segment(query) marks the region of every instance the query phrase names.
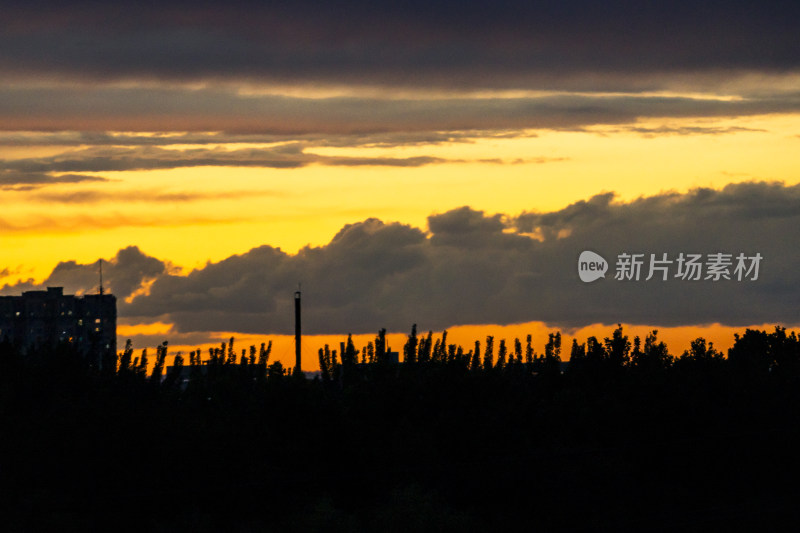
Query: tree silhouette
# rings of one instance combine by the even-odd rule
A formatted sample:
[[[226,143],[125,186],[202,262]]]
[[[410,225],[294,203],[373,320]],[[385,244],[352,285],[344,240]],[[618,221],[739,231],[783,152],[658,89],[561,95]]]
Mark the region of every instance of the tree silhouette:
[[[519,339],[515,337],[514,346],[514,363],[518,365],[522,365],[522,345]]]
[[[167,355],[168,347],[168,342],[164,341],[161,345],[157,347],[157,352],[155,365],[152,372],[150,377],[151,381],[157,384],[160,383],[166,359]]]
[[[492,352],[494,337],[468,351],[430,333],[415,343],[416,327],[406,341],[403,366],[388,365],[385,330],[359,353],[350,334],[334,351],[327,345],[319,350],[320,380],[288,374],[279,360],[268,365],[271,343],[236,351],[234,340],[188,354],[188,373],[179,353],[163,378],[169,344],[158,345],[150,373],[146,351],[136,358],[128,341],[112,374],[91,365],[68,345],[40,348],[26,354],[0,341],[0,511],[13,531],[64,529],[196,531],[203,522],[229,530],[299,531],[297,524],[319,525],[332,518],[343,531],[383,531],[393,523],[424,530],[485,531],[489,529],[565,531],[594,530],[600,523],[615,531],[721,527],[729,529],[777,530],[797,513],[791,485],[800,473],[800,429],[795,422],[800,405],[799,344],[795,332],[748,330],[736,336],[727,358],[704,338],[696,338],[676,361],[655,331],[630,341],[619,325],[604,341],[572,339],[568,372],[561,375],[561,332],[549,332],[541,357],[534,357],[532,338],[514,340],[513,354],[500,338],[495,362]]]
[[[545,347],[545,351],[539,371],[544,378],[552,379],[560,375],[561,371],[561,333],[557,332],[548,334],[548,341]]]
[[[481,367],[480,343],[477,339],[474,344],[474,350],[472,350],[472,355],[470,365],[470,369],[476,373]]]
[[[505,339],[501,339],[498,349],[498,357],[496,366],[498,370],[503,370],[506,365],[507,348],[506,346]]]
[[[570,351],[569,368],[570,373],[579,373],[586,370],[586,361],[587,357],[586,350],[586,343],[579,344],[576,338],[573,338]]]
[[[631,342],[627,336],[623,334],[622,324],[618,324],[618,326],[614,331],[611,338],[606,337],[604,340],[605,350],[605,358],[612,369],[620,368],[625,366],[629,363],[630,359]]]
[[[417,325],[413,324],[411,332],[404,346],[403,352],[404,356],[404,362],[410,364],[414,364],[417,359],[417,347],[419,343],[417,336]]]
[[[483,366],[484,370],[491,370],[494,365],[494,359],[493,346],[494,336],[487,336],[486,339],[485,350],[484,348]]]
[[[769,335],[764,331],[747,328],[743,336],[736,333],[734,345],[728,351],[728,359],[733,369],[743,376],[758,377],[763,377],[767,375],[773,362],[770,348]]]
[[[630,363],[631,367],[637,370],[648,372],[654,372],[663,370],[670,367],[673,363],[673,358],[668,352],[666,344],[657,340],[657,330],[653,330],[645,339],[644,347],[640,350],[640,341],[637,336],[634,342],[635,346],[630,358]]]
[[[534,362],[535,352],[532,346],[532,337],[529,333],[526,338],[526,346],[525,361],[529,368],[532,366]]]

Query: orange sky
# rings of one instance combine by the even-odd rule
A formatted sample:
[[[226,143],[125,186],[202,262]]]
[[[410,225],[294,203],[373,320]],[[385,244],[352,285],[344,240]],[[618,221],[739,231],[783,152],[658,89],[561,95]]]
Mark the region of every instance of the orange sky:
[[[551,211],[604,191],[615,191],[623,201],[670,190],[685,192],[697,186],[717,188],[736,181],[763,180],[798,184],[797,161],[799,115],[787,114],[728,119],[655,119],[624,125],[590,127],[583,131],[523,130],[501,136],[480,134],[468,141],[393,146],[309,147],[306,151],[320,157],[349,158],[406,158],[435,156],[442,162],[419,166],[341,166],[322,163],[291,169],[230,167],[220,166],[90,173],[108,181],[93,183],[68,183],[41,188],[0,190],[5,212],[0,214],[3,284],[26,279],[43,280],[59,261],[69,259],[88,263],[128,245],[138,245],[145,253],[168,260],[183,273],[265,243],[293,253],[305,245],[325,245],[343,225],[372,217],[411,224],[424,229],[428,215],[465,205],[491,213],[519,214],[524,211]],[[533,333],[537,350],[542,351],[548,329],[544,324],[534,322],[516,326],[467,326],[451,328],[451,341],[468,347],[488,334],[509,340]],[[679,354],[695,336],[703,336],[726,349],[737,329],[718,326],[658,328],[674,354]],[[53,156],[92,148],[87,145],[67,149],[57,146],[2,147],[3,157],[9,160]],[[119,327],[120,346],[127,336],[153,341],[138,334],[174,335],[173,351],[180,349],[180,334],[165,328],[160,331],[133,323]],[[316,349],[327,341],[336,346],[343,337],[308,337],[305,353],[311,367],[316,367]],[[287,364],[294,359],[289,337],[264,336],[275,340],[275,355]],[[575,332],[581,343],[590,335],[608,336],[614,327],[592,325]],[[264,339],[225,332],[209,338],[237,337],[241,346]],[[263,145],[222,145],[211,148],[224,153]],[[168,147],[177,153],[199,147],[190,144]],[[395,348],[401,347],[405,332],[390,337]],[[629,328],[630,333],[644,336],[651,327]],[[370,336],[360,336],[358,344],[364,345]]]
[[[728,119],[664,119],[611,127],[596,127],[582,132],[520,131],[515,138],[476,137],[469,142],[380,148],[309,148],[315,153],[345,157],[397,157],[436,156],[446,162],[416,167],[312,165],[294,169],[204,167],[88,173],[110,180],[106,182],[53,185],[39,190],[0,190],[4,209],[0,217],[0,241],[4,265],[13,272],[0,281],[6,283],[29,278],[44,279],[59,260],[72,259],[83,263],[110,256],[123,247],[135,244],[148,254],[167,259],[181,268],[192,269],[266,243],[292,253],[306,245],[324,245],[343,225],[373,217],[425,227],[427,215],[466,205],[485,212],[515,215],[523,211],[551,211],[601,192],[615,191],[623,201],[667,191],[685,192],[694,187],[721,187],[726,184],[751,180],[780,181],[788,185],[797,184],[798,114]],[[0,148],[4,157],[18,159],[64,152],[63,147]],[[683,128],[701,128],[699,133],[673,133]],[[219,146],[216,151],[240,150],[241,146]],[[652,135],[629,131],[633,128],[655,131]],[[170,147],[175,152],[187,147]]]
[[[189,352],[200,349],[205,360],[208,356],[208,349],[218,347],[232,337],[237,354],[253,345],[258,347],[263,343],[274,343],[269,362],[280,361],[286,369],[295,365],[295,340],[293,335],[250,335],[233,332],[215,334],[216,342],[182,345],[166,324],[153,324],[148,326],[119,326],[118,331],[120,349],[124,344],[124,339],[146,334],[148,339],[161,337],[170,342],[170,355],[181,353],[186,361]],[[561,331],[540,322],[532,322],[523,324],[502,325],[458,326],[448,330],[447,343],[462,346],[465,352],[473,349],[475,341],[480,341],[482,351],[485,346],[486,336],[494,336],[494,353],[496,354],[501,340],[505,339],[509,351],[513,351],[514,340],[518,338],[525,347],[527,335],[531,334],[533,347],[537,354],[542,355],[550,333]],[[671,355],[678,357],[688,348],[691,341],[699,337],[713,343],[715,348],[725,353],[733,345],[735,333],[743,333],[745,328],[728,327],[717,324],[700,326],[662,327],[623,324],[623,331],[632,340],[638,335],[642,340],[653,331],[657,329],[659,339],[667,344]],[[348,339],[345,335],[304,335],[302,342],[302,364],[305,371],[318,371],[318,350],[327,344],[340,354],[340,344]],[[582,344],[592,335],[601,341],[606,337],[610,337],[617,325],[593,324],[573,331],[562,332],[562,360],[568,360],[573,338]],[[387,337],[389,349],[399,352],[401,361],[403,348],[409,333],[389,333]],[[361,334],[352,336],[356,348],[361,352],[369,342],[375,342],[376,335]],[[775,327],[774,323],[751,326],[769,332]],[[441,338],[442,332],[437,330],[434,334],[434,341]],[[136,355],[140,355],[143,347],[135,345]],[[155,352],[152,346],[148,349],[151,359]],[[429,332],[420,330],[418,336],[426,336]]]
[[[796,12],[784,2],[756,10],[741,2],[694,15],[695,8],[647,4],[638,9],[580,1],[557,9],[535,2],[420,6],[375,2],[338,9],[298,0],[280,9],[235,1],[191,9],[168,1],[134,7],[54,5],[46,13],[22,3],[5,14],[0,43],[0,293],[11,294],[57,282],[78,293],[98,290],[93,268],[100,258],[109,263],[107,285],[120,296],[120,346],[129,335],[139,349],[169,339],[174,351],[237,336],[240,346],[272,337],[280,360],[292,353],[288,329],[284,310],[298,281],[308,287],[316,331],[342,330],[334,346],[347,334],[344,319],[361,319],[352,329],[364,332],[385,319],[394,329],[425,312],[438,329],[450,324],[451,341],[467,346],[489,334],[510,340],[532,333],[539,351],[555,323],[575,325],[577,338],[609,335],[616,321],[689,325],[657,328],[676,355],[699,335],[726,349],[736,329],[706,323],[763,325],[767,318],[796,323],[796,252],[778,242],[792,235],[800,192],[800,112],[797,40],[787,22]],[[649,245],[697,246],[696,254],[754,252],[762,244],[768,251],[759,285],[698,285],[698,295],[719,308],[693,304],[693,285],[587,286],[565,281],[566,258],[608,235],[606,254]],[[327,337],[311,337],[306,344],[311,362]],[[579,310],[590,293],[610,306]],[[630,326],[631,335],[644,335],[654,326]],[[407,331],[396,331],[390,339],[399,348]],[[421,298],[442,286],[432,306]],[[669,318],[653,302],[671,304]],[[641,314],[618,318],[628,308]]]

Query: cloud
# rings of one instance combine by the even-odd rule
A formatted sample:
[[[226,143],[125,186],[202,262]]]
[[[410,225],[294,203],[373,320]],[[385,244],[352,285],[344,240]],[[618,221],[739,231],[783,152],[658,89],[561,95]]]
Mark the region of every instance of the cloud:
[[[93,147],[68,150],[51,156],[0,160],[0,189],[26,190],[59,184],[110,180],[103,178],[74,172],[114,172],[201,167],[249,167],[283,169],[295,169],[312,165],[356,167],[360,166],[415,167],[446,163],[461,163],[467,161],[460,159],[450,159],[426,155],[403,157],[375,156],[347,156],[323,155],[309,151],[317,147],[346,146],[341,137],[334,143],[322,141],[288,141],[264,147],[235,149],[199,147],[187,147],[181,144],[170,148],[147,145],[149,137],[143,137],[146,145],[116,146],[98,145]],[[60,202],[85,202],[103,198],[111,198],[114,194],[87,191],[73,192],[37,196],[41,198],[50,198]],[[136,200],[161,201],[183,201],[204,196],[196,193],[158,193],[148,196],[144,190]],[[531,162],[538,164],[563,161],[564,158],[535,157],[523,160],[482,159],[475,162],[495,164]],[[351,145],[363,142],[361,138],[351,139]],[[397,140],[397,146],[405,141]],[[182,140],[187,136],[177,136]],[[136,138],[128,138],[132,143]]]
[[[105,182],[110,180],[105,178],[96,176],[70,173],[68,174],[54,174],[30,169],[18,168],[3,168],[3,161],[0,159],[0,190],[13,190],[24,191],[38,188],[50,185],[63,184],[70,184],[90,182]]]
[[[69,216],[54,216],[39,213],[26,217],[23,222],[17,219],[0,217],[0,230],[7,233],[31,233],[38,234],[44,231],[51,234],[66,233],[80,233],[88,230],[138,227],[136,228],[152,227],[165,228],[186,226],[215,225],[242,222],[246,218],[240,217],[213,215],[191,215],[183,216],[160,212],[129,215],[116,212],[101,215],[85,214]],[[81,203],[80,198],[76,198],[75,203]],[[91,202],[87,198],[85,203]]]
[[[139,203],[179,203],[210,200],[222,200],[263,197],[264,196],[282,196],[286,193],[255,190],[203,192],[193,191],[166,191],[154,189],[137,189],[135,196],[129,191],[107,191],[92,189],[79,189],[59,192],[41,191],[26,194],[25,201],[32,202],[70,204],[92,204],[112,202]]]
[[[375,145],[417,142],[402,137],[431,131],[429,142],[445,142],[471,130],[579,129],[596,125],[627,125],[639,119],[670,117],[725,117],[799,112],[800,47],[795,28],[800,9],[791,2],[764,1],[755,9],[750,1],[735,0],[717,8],[686,0],[631,6],[629,2],[568,0],[558,4],[507,0],[456,5],[449,1],[391,3],[383,1],[345,3],[299,0],[283,7],[243,1],[197,5],[175,0],[146,5],[124,1],[108,5],[81,2],[64,4],[14,2],[5,11],[0,43],[0,129],[9,132],[0,142],[23,147],[27,131],[52,132],[50,140],[68,146],[127,144],[130,134],[111,136],[96,131],[182,132],[183,139],[194,144],[216,142],[207,132],[224,132],[229,142],[269,142],[289,136],[346,136],[374,137]],[[310,163],[266,155],[262,165],[275,168]],[[157,135],[135,141],[136,146],[163,146],[175,139]],[[428,164],[428,160],[379,160],[363,164],[409,165]],[[642,135],[712,133],[711,131],[641,131]],[[359,164],[359,160],[334,159],[329,164]]]
[[[414,167],[463,161],[430,156],[396,157],[362,157],[322,155],[307,151],[308,143],[293,141],[267,147],[236,149],[193,147],[166,148],[148,145],[118,146],[99,145],[88,148],[75,149],[49,156],[0,160],[0,190],[26,191],[51,185],[72,183],[110,181],[106,178],[78,173],[133,171],[201,167],[250,167],[280,169],[294,169],[314,165],[339,166],[367,166]],[[82,202],[102,197],[104,193],[83,191],[49,196],[57,201],[77,201]],[[188,199],[197,199],[201,195],[190,193],[162,193],[151,196],[152,201],[184,201]],[[499,160],[492,162],[503,163]]]
[[[451,95],[445,97],[423,96],[363,95],[322,98],[297,97],[271,94],[243,95],[231,88],[209,86],[205,88],[85,85],[77,87],[56,85],[0,87],[0,128],[7,131],[28,130],[107,130],[150,132],[177,131],[197,132],[220,131],[239,136],[254,135],[275,136],[336,135],[368,136],[389,133],[430,132],[580,128],[589,126],[630,124],[639,119],[657,118],[724,117],[800,112],[800,95],[796,91],[777,94],[752,95],[745,98],[715,98],[678,95],[627,93],[604,94],[584,93],[551,93],[511,96],[492,94],[482,97]],[[291,165],[297,162],[274,153],[263,153],[265,166]]]
[[[622,128],[616,131],[635,133],[647,138],[652,138],[673,135],[681,136],[698,135],[725,135],[745,132],[750,133],[756,132],[762,133],[767,131],[763,129],[742,127],[690,126],[672,127],[668,126],[652,127],[643,127],[631,126]],[[602,134],[608,134],[614,132],[606,130]]]
[[[144,284],[171,271],[169,264],[147,255],[133,245],[118,251],[115,257],[103,261],[104,289],[115,294],[120,301],[140,290]],[[10,285],[4,285],[0,290],[0,294],[18,294],[23,291],[32,290],[41,290],[48,286],[63,286],[66,293],[75,294],[91,293],[99,289],[100,277],[99,262],[84,264],[72,260],[60,262],[46,279],[39,285],[30,280]]]
[[[70,151],[48,157],[0,160],[0,172],[15,173],[9,177],[9,184],[23,182],[27,176],[27,183],[42,185],[48,183],[75,183],[81,181],[106,181],[100,178],[70,174],[55,176],[51,173],[70,172],[99,172],[168,169],[204,166],[249,167],[284,169],[300,168],[312,164],[339,166],[391,166],[414,167],[453,161],[430,156],[406,157],[407,158],[326,156],[305,152],[304,146],[294,143],[270,148],[252,148],[235,150],[198,148],[180,149],[166,149],[159,147],[96,147]]]
[[[240,134],[223,132],[161,133],[137,133],[70,131],[48,132],[0,131],[0,146],[19,146],[23,147],[44,146],[52,147],[61,146],[78,147],[89,146],[120,146],[139,147],[143,146],[228,145],[244,144],[263,145],[286,143],[301,143],[307,147],[370,148],[384,148],[461,143],[472,143],[481,138],[506,138],[535,137],[535,133],[516,130],[492,130],[444,131],[417,131],[367,134],[327,135],[309,134],[292,136],[261,134]]]
[[[718,6],[686,0],[632,4],[622,1],[566,0],[558,3],[511,0],[457,3],[447,0],[388,2],[300,0],[279,6],[249,1],[187,3],[177,0],[146,4],[123,1],[108,5],[86,2],[11,2],[4,14],[4,26],[0,36],[0,69],[17,76],[97,79],[202,80],[221,78],[319,84],[371,84],[419,86],[530,87],[533,81],[546,88],[573,89],[589,85],[605,91],[637,78],[643,86],[678,73],[785,72],[799,67],[800,47],[795,33],[800,10],[793,2],[765,0],[754,7],[752,1],[734,0]]]
[[[301,281],[304,295],[304,329],[309,333],[372,332],[384,326],[391,331],[406,331],[412,322],[433,330],[461,324],[541,322],[567,328],[614,322],[668,326],[716,323],[733,326],[775,322],[797,324],[799,251],[790,241],[800,220],[800,187],[764,182],[729,185],[720,190],[698,188],[686,194],[666,193],[626,202],[616,201],[614,193],[604,193],[553,212],[510,215],[488,214],[467,207],[429,216],[428,230],[372,219],[346,226],[325,246],[305,248],[293,256],[266,245],[185,274],[162,274],[155,279],[148,295],[138,296],[119,310],[127,316],[174,323],[177,331],[237,331],[249,333],[290,333],[292,329],[292,293]],[[762,255],[763,259],[757,281],[689,281],[678,279],[645,281],[651,253],[659,259],[663,253],[675,260],[679,253]],[[577,273],[577,259],[583,250],[592,250],[610,261],[608,279],[582,284]],[[641,281],[614,281],[617,255],[623,253],[643,253],[646,260]]]

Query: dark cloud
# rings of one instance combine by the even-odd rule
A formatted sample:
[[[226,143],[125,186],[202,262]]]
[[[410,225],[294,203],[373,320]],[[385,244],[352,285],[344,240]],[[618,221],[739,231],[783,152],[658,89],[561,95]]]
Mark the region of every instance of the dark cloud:
[[[672,127],[668,126],[652,127],[640,127],[633,126],[619,129],[619,131],[635,133],[648,138],[653,138],[674,135],[680,136],[699,135],[725,135],[746,132],[750,133],[757,132],[767,132],[763,129],[733,126],[729,127],[705,126],[688,126]],[[604,134],[614,133],[611,131],[603,131]]]
[[[70,174],[53,177],[52,173],[69,172],[98,172],[167,169],[204,166],[251,167],[283,169],[299,168],[312,164],[339,166],[384,166],[415,167],[446,162],[451,160],[428,156],[410,157],[406,158],[326,156],[305,152],[304,147],[298,144],[290,144],[272,148],[232,150],[197,148],[179,150],[156,147],[96,147],[62,153],[55,156],[9,160],[0,160],[0,173],[8,173],[7,185],[32,184],[41,185],[53,183],[76,183],[82,181],[106,181],[100,178]]]
[[[389,157],[385,156],[365,157],[322,155],[308,151],[321,146],[346,146],[322,141],[301,141],[285,142],[262,148],[231,149],[200,147],[166,148],[148,145],[145,140],[145,145],[115,146],[102,145],[66,151],[55,155],[41,157],[0,160],[0,190],[28,190],[49,185],[98,181],[109,181],[105,178],[80,174],[62,174],[66,172],[98,172],[133,171],[201,167],[249,167],[283,169],[295,169],[312,165],[357,167],[361,166],[418,167],[436,164],[466,162],[460,159],[449,159],[426,155],[407,157]],[[33,199],[49,198],[62,203],[76,203],[112,199],[120,194],[100,191],[70,191],[58,193],[33,195]],[[185,201],[209,197],[199,193],[150,193],[143,191],[132,201],[153,201],[160,202]],[[523,160],[481,159],[475,162],[495,164],[531,162],[540,164],[563,161],[564,158],[537,157]],[[360,138],[353,138],[352,144],[358,143]],[[396,145],[403,143],[400,139]]]
[[[465,95],[408,97],[387,95],[346,96],[319,98],[239,94],[234,89],[173,87],[169,88],[86,86],[77,88],[61,87],[0,87],[0,129],[6,130],[191,131],[195,132],[222,131],[238,134],[288,136],[329,134],[338,136],[353,134],[351,140],[389,132],[399,133],[480,130],[561,129],[601,125],[630,124],[639,119],[670,117],[728,117],[800,111],[800,93],[789,92],[736,99],[721,99],[639,94],[535,94],[506,97],[499,95],[478,98]],[[266,165],[295,164],[293,160],[267,153]]]
[[[35,202],[69,204],[93,204],[109,202],[142,203],[179,203],[209,200],[217,201],[222,200],[252,198],[267,196],[280,196],[284,193],[269,191],[250,190],[238,191],[221,191],[209,192],[187,191],[137,190],[135,196],[129,191],[110,191],[91,189],[79,189],[58,192],[42,191],[27,194],[25,198],[27,202]]]
[[[616,201],[613,193],[602,194],[550,213],[527,213],[514,217],[487,214],[465,207],[429,217],[428,233],[410,226],[371,219],[344,227],[327,246],[305,248],[293,256],[266,245],[186,274],[163,274],[154,281],[149,293],[120,308],[122,314],[147,320],[160,319],[173,322],[178,331],[237,331],[255,333],[289,333],[292,329],[292,293],[301,281],[304,293],[304,326],[309,333],[372,332],[382,327],[405,332],[413,322],[434,330],[458,324],[514,323],[538,320],[567,329],[591,324],[623,322],[665,326],[719,323],[735,326],[769,322],[797,324],[800,250],[791,242],[800,221],[800,187],[771,183],[747,183],[728,186],[721,190],[697,189],[685,194],[667,193],[626,202]],[[680,253],[763,255],[758,281],[701,281],[646,279],[650,254],[676,259]],[[584,249],[599,253],[611,263],[606,279],[587,284],[578,280],[577,258]],[[645,253],[641,282],[614,280],[617,255],[623,253]]]
[[[68,131],[46,132],[12,131],[14,132],[0,132],[0,146],[68,146],[72,147],[89,146],[149,146],[194,145],[256,143],[261,144],[285,141],[285,138],[267,135],[246,135],[226,134],[219,132],[133,134],[125,133],[94,131]]]
[[[45,186],[60,184],[70,184],[90,182],[104,182],[109,181],[105,178],[96,176],[76,174],[60,174],[56,175],[49,172],[44,172],[33,169],[17,168],[3,168],[4,161],[0,160],[0,190],[19,190],[21,191],[34,189]]]
[[[516,130],[492,130],[444,131],[417,131],[385,133],[336,135],[298,135],[240,134],[221,132],[163,133],[132,134],[113,132],[70,131],[48,132],[40,132],[0,131],[0,146],[48,146],[52,147],[117,146],[139,147],[146,146],[187,146],[254,144],[266,145],[271,144],[293,143],[310,147],[330,147],[349,148],[353,147],[374,148],[384,148],[461,143],[473,143],[478,139],[486,138],[503,139],[525,137],[535,137],[535,133]]]
[[[157,3],[43,3],[14,2],[4,8],[0,39],[0,127],[5,131],[72,131],[185,132],[183,139],[194,144],[216,142],[207,132],[224,132],[230,142],[285,140],[285,136],[338,136],[328,142],[354,142],[340,137],[349,134],[378,146],[417,143],[421,132],[429,132],[431,143],[465,139],[460,132],[473,130],[578,129],[594,125],[626,124],[653,117],[722,117],[799,112],[800,41],[795,36],[800,9],[793,2],[736,0],[717,6],[685,0],[670,3],[572,0],[557,3],[514,0],[490,2],[329,2],[301,0],[283,5],[239,1],[198,5],[168,0]],[[132,139],[96,133],[53,133],[54,143],[73,146],[124,144]],[[263,161],[263,166],[279,168],[308,163],[280,157]],[[173,141],[162,135],[136,140],[135,146],[163,146]],[[699,93],[737,97],[724,100],[673,96]],[[712,131],[643,131],[642,135],[713,133]],[[381,160],[388,165],[427,164],[428,160]],[[14,134],[0,142],[23,146],[25,134]],[[349,164],[338,158],[330,164]]]
[[[155,3],[123,1],[111,3],[81,2],[60,3],[14,2],[4,10],[4,22],[0,37],[0,70],[31,76],[64,76],[121,79],[140,78],[186,80],[231,77],[292,82],[527,87],[535,80],[542,86],[556,88],[586,83],[577,81],[582,74],[595,73],[594,88],[618,86],[614,79],[632,73],[640,79],[651,73],[743,71],[782,72],[800,67],[800,43],[795,36],[800,10],[795,2],[771,0],[756,3],[746,0],[712,3],[691,1],[651,2],[568,0],[553,3],[512,0],[462,2],[443,0],[388,2],[300,0],[282,4],[255,2],[186,2],[171,0]]]
[[[119,251],[113,259],[103,261],[104,288],[117,296],[120,301],[143,287],[143,284],[169,272],[171,268],[168,264],[147,255],[134,246],[130,246]],[[3,286],[0,290],[0,294],[18,294],[22,291],[31,290],[40,290],[48,286],[62,286],[67,293],[90,293],[98,290],[100,282],[100,262],[84,264],[73,261],[65,261],[59,263],[43,283],[37,285],[31,280]]]
[[[214,225],[243,222],[246,218],[233,216],[221,216],[211,212],[198,215],[190,215],[184,216],[163,210],[151,210],[142,213],[124,214],[118,213],[96,214],[90,211],[81,214],[69,216],[54,216],[46,212],[37,213],[22,220],[18,218],[7,218],[0,216],[0,230],[7,233],[49,234],[70,233],[81,233],[90,230],[125,228],[146,228],[150,227],[169,228],[185,226]],[[70,200],[68,194],[64,201]],[[80,203],[79,195],[75,200]]]

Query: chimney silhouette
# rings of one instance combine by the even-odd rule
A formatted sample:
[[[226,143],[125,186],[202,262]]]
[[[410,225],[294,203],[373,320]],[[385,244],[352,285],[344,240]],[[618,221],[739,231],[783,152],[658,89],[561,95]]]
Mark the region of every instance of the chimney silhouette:
[[[302,372],[301,367],[301,293],[299,285],[298,290],[294,293],[295,303],[295,345],[296,359],[294,373],[298,374]]]

